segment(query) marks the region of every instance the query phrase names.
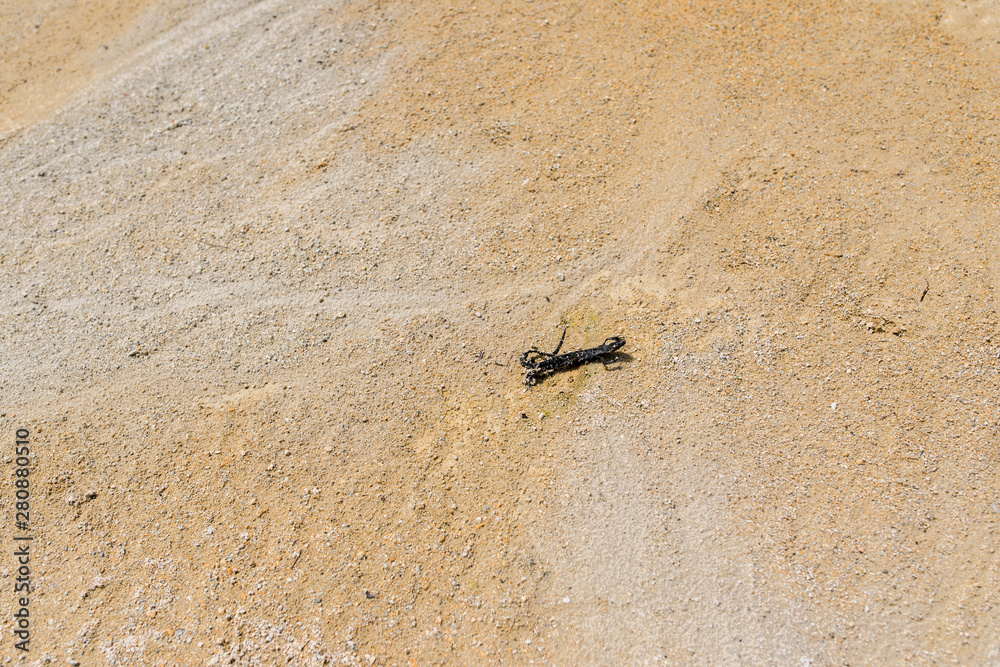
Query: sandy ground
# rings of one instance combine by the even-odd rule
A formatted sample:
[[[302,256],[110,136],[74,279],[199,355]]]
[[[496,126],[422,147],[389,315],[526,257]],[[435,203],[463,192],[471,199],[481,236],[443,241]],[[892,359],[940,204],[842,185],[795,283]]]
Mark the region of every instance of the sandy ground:
[[[3,447],[2,664],[162,665],[405,664],[1000,664],[998,545],[1000,191],[1000,2],[925,2],[302,2],[215,0],[70,3],[11,0],[1,9],[0,109]],[[628,339],[620,364],[584,366],[525,389],[518,356],[532,345],[551,350],[567,325],[566,350],[592,346],[615,334]],[[30,652],[14,648],[18,535],[31,535]],[[15,430],[30,431],[30,525],[15,528]]]

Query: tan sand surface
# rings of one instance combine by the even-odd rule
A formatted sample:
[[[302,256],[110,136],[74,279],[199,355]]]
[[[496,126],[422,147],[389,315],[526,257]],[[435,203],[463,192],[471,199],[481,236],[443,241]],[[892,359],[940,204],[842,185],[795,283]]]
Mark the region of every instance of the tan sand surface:
[[[997,1],[693,2],[147,0],[82,2],[9,0],[0,10],[0,100],[1,452],[0,663],[107,665],[626,665],[1000,664],[998,313],[1000,286],[1000,5]],[[567,326],[566,351],[592,346],[615,334],[628,339],[618,364],[581,366],[525,388],[519,355],[531,346],[552,349]],[[19,536],[31,535],[30,652],[15,648]],[[30,432],[30,521],[16,522],[16,429]]]

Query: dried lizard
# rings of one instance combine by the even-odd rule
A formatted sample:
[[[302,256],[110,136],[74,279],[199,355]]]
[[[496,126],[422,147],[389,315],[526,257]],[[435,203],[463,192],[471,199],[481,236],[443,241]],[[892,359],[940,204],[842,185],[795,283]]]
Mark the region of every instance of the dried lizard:
[[[611,337],[606,339],[603,344],[596,347],[562,354],[558,354],[562,346],[568,327],[564,331],[559,343],[553,353],[545,353],[533,347],[522,354],[520,360],[521,365],[527,369],[525,383],[530,386],[535,384],[546,375],[593,361],[599,360],[606,364],[605,355],[611,354],[623,347],[626,342],[624,338],[620,336]]]

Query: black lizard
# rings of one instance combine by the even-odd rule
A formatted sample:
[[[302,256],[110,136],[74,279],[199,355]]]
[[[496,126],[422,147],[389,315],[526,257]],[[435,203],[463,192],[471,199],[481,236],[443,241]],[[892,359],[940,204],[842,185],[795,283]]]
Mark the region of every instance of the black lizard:
[[[558,354],[565,338],[567,329],[565,329],[558,345],[553,353],[545,353],[533,347],[522,354],[520,361],[521,365],[527,369],[525,383],[530,386],[535,384],[545,375],[597,360],[607,363],[603,356],[613,353],[624,346],[626,342],[624,338],[620,336],[608,337],[601,346],[562,354]]]

